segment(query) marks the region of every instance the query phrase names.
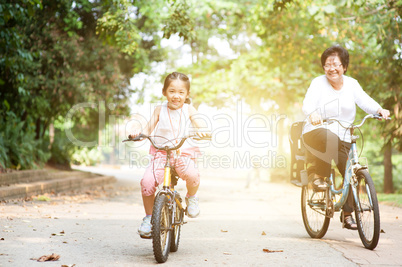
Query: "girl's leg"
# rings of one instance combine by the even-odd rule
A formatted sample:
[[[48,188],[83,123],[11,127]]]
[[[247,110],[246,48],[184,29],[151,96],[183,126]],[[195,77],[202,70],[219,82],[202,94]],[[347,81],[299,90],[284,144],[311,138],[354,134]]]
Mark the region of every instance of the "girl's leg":
[[[176,160],[175,164],[175,168],[177,173],[179,177],[186,181],[187,192],[186,201],[187,209],[187,213],[189,217],[194,218],[200,214],[200,210],[198,202],[198,198],[196,194],[198,190],[200,182],[200,176],[197,168],[194,161],[189,157],[183,156]]]
[[[188,184],[186,184],[187,191],[187,195],[189,196],[193,196],[196,195],[197,192],[199,187],[199,183],[197,186],[192,186]]]
[[[161,158],[154,157],[156,158],[150,162],[151,163],[146,170],[144,176],[141,181],[141,189],[144,207],[146,215],[143,219],[141,225],[138,230],[139,233],[142,238],[151,238],[151,218],[156,188],[157,185],[163,181],[163,174],[164,168],[159,166],[163,163]]]
[[[164,167],[166,160],[163,156],[159,156],[157,155],[147,168],[143,177],[141,181],[141,189],[144,207],[146,215],[151,215],[152,213],[153,206],[155,195],[157,185],[163,183]]]
[[[154,200],[155,198],[154,194],[147,196],[142,195],[143,202],[145,211],[146,216],[147,215],[152,215],[153,207]]]
[[[198,169],[196,166],[195,162],[190,157],[184,156],[180,156],[175,162],[175,169],[177,173],[182,180],[186,181],[187,192],[189,196],[192,196],[196,194],[198,190],[200,182],[200,177]]]

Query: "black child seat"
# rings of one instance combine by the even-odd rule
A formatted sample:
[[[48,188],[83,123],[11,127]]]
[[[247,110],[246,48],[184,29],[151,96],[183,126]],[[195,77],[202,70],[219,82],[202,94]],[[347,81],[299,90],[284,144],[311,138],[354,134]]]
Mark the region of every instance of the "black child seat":
[[[302,186],[301,175],[301,171],[307,170],[307,164],[309,163],[313,164],[313,157],[310,152],[306,149],[303,143],[302,136],[303,129],[306,121],[297,121],[292,124],[290,129],[289,138],[290,145],[291,151],[290,177],[290,182],[295,185],[300,187]],[[314,171],[313,167],[310,167],[308,172]]]

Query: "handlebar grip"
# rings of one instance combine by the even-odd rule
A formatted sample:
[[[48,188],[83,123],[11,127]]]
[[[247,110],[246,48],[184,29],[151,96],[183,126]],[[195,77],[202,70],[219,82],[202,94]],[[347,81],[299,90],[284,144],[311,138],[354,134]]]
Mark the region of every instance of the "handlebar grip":
[[[380,114],[373,114],[373,118],[380,120],[384,119],[384,117]],[[391,120],[391,118],[389,117],[385,120]]]
[[[209,141],[213,139],[212,138],[211,136],[207,136],[202,138],[198,137],[193,137],[193,139],[198,141],[205,140]]]
[[[212,134],[205,134],[207,135],[203,137],[199,137],[199,136],[195,134],[191,136],[192,138],[193,139],[198,141],[202,140],[206,140],[208,141],[212,140]]]
[[[323,118],[322,123],[330,124],[334,123],[334,120],[332,119],[326,118],[328,119],[324,119]]]
[[[122,142],[133,141],[139,141],[143,140],[143,138],[147,137],[141,133],[136,137],[134,138],[133,139],[131,135],[128,136],[128,139],[123,140]]]

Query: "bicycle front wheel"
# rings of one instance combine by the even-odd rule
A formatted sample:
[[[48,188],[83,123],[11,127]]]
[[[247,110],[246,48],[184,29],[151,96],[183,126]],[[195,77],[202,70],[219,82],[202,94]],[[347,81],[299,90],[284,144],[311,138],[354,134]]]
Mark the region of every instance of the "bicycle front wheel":
[[[308,183],[308,185],[302,187],[301,201],[301,205],[303,221],[306,230],[310,237],[315,238],[322,238],[326,233],[328,229],[329,225],[330,218],[326,216],[326,191],[318,192],[314,191],[312,183]]]
[[[356,189],[359,205],[355,204],[355,213],[358,229],[359,235],[362,242],[365,247],[372,250],[377,246],[379,240],[380,230],[380,217],[377,196],[375,189],[374,184],[370,175],[367,170],[362,170],[357,173],[357,179],[358,183]]]
[[[181,228],[181,224],[180,224],[183,220],[184,215],[184,211],[181,209],[180,209],[178,205],[175,205],[175,215],[173,228],[172,233],[172,239],[170,249],[171,252],[176,252],[178,249],[180,237]]]
[[[162,194],[156,197],[154,204],[152,216],[152,229],[153,249],[155,258],[158,263],[163,263],[167,261],[169,255],[171,240],[171,215],[168,204],[169,200],[167,196]]]

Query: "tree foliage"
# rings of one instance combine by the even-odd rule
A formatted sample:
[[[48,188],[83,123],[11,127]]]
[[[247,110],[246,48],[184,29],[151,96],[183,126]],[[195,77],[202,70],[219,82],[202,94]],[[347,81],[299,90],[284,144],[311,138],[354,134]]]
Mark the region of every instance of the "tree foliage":
[[[285,114],[291,119],[300,115],[300,104],[312,79],[324,73],[320,64],[320,55],[329,45],[340,44],[347,48],[351,56],[348,74],[358,80],[366,91],[384,107],[392,110],[393,120],[380,126],[372,124],[374,132],[385,137],[384,146],[390,144],[395,149],[402,151],[401,79],[402,57],[401,22],[402,0],[342,0],[338,1],[320,0],[224,0],[220,1],[170,0],[137,1],[123,0],[77,0],[58,0],[52,1],[22,0],[17,4],[0,4],[0,115],[3,127],[0,138],[0,164],[4,167],[19,166],[26,168],[32,165],[22,164],[13,155],[20,154],[7,136],[13,135],[7,128],[21,128],[20,140],[12,142],[29,143],[23,136],[35,139],[32,163],[39,158],[46,158],[46,150],[49,146],[49,124],[55,124],[59,138],[55,137],[52,148],[52,158],[68,160],[70,153],[66,153],[64,147],[69,144],[62,135],[65,114],[77,103],[94,103],[97,108],[80,109],[73,118],[78,130],[76,134],[87,140],[95,140],[99,124],[99,101],[116,104],[116,109],[105,111],[114,114],[127,114],[128,109],[126,101],[130,93],[142,93],[129,88],[129,80],[135,73],[152,71],[152,63],[162,61],[168,64],[168,70],[180,70],[192,75],[192,95],[195,106],[203,102],[217,106],[228,106],[241,99],[249,103],[254,112],[272,112]],[[192,65],[181,67],[175,65],[171,53],[161,47],[161,41],[177,34],[191,49]],[[218,44],[227,46],[225,53],[216,48]]]
[[[62,125],[66,115],[71,108],[80,103],[93,103],[96,108],[90,109],[81,109],[72,118],[80,138],[97,139],[99,124],[99,105],[101,101],[114,104],[113,114],[128,114],[127,100],[130,94],[129,81],[135,72],[147,70],[153,61],[160,61],[163,57],[163,53],[159,45],[160,39],[158,32],[161,26],[158,16],[152,13],[150,2],[144,2],[142,6],[138,5],[133,19],[120,21],[119,12],[122,1],[94,1],[82,0],[74,1],[68,0],[46,1],[25,0],[19,3],[0,4],[1,19],[0,70],[0,116],[5,126],[1,133],[2,140],[0,165],[4,168],[32,168],[37,163],[43,162],[46,157],[40,157],[50,148],[48,128],[50,124]],[[52,149],[52,160],[67,164],[74,148],[61,130],[56,128],[55,145]],[[27,142],[34,148],[27,153],[15,148]],[[16,139],[9,139],[10,128],[19,129],[12,134],[21,137]],[[27,157],[30,152],[35,160],[25,161],[19,159]],[[103,18],[110,24],[103,24],[98,21]]]

